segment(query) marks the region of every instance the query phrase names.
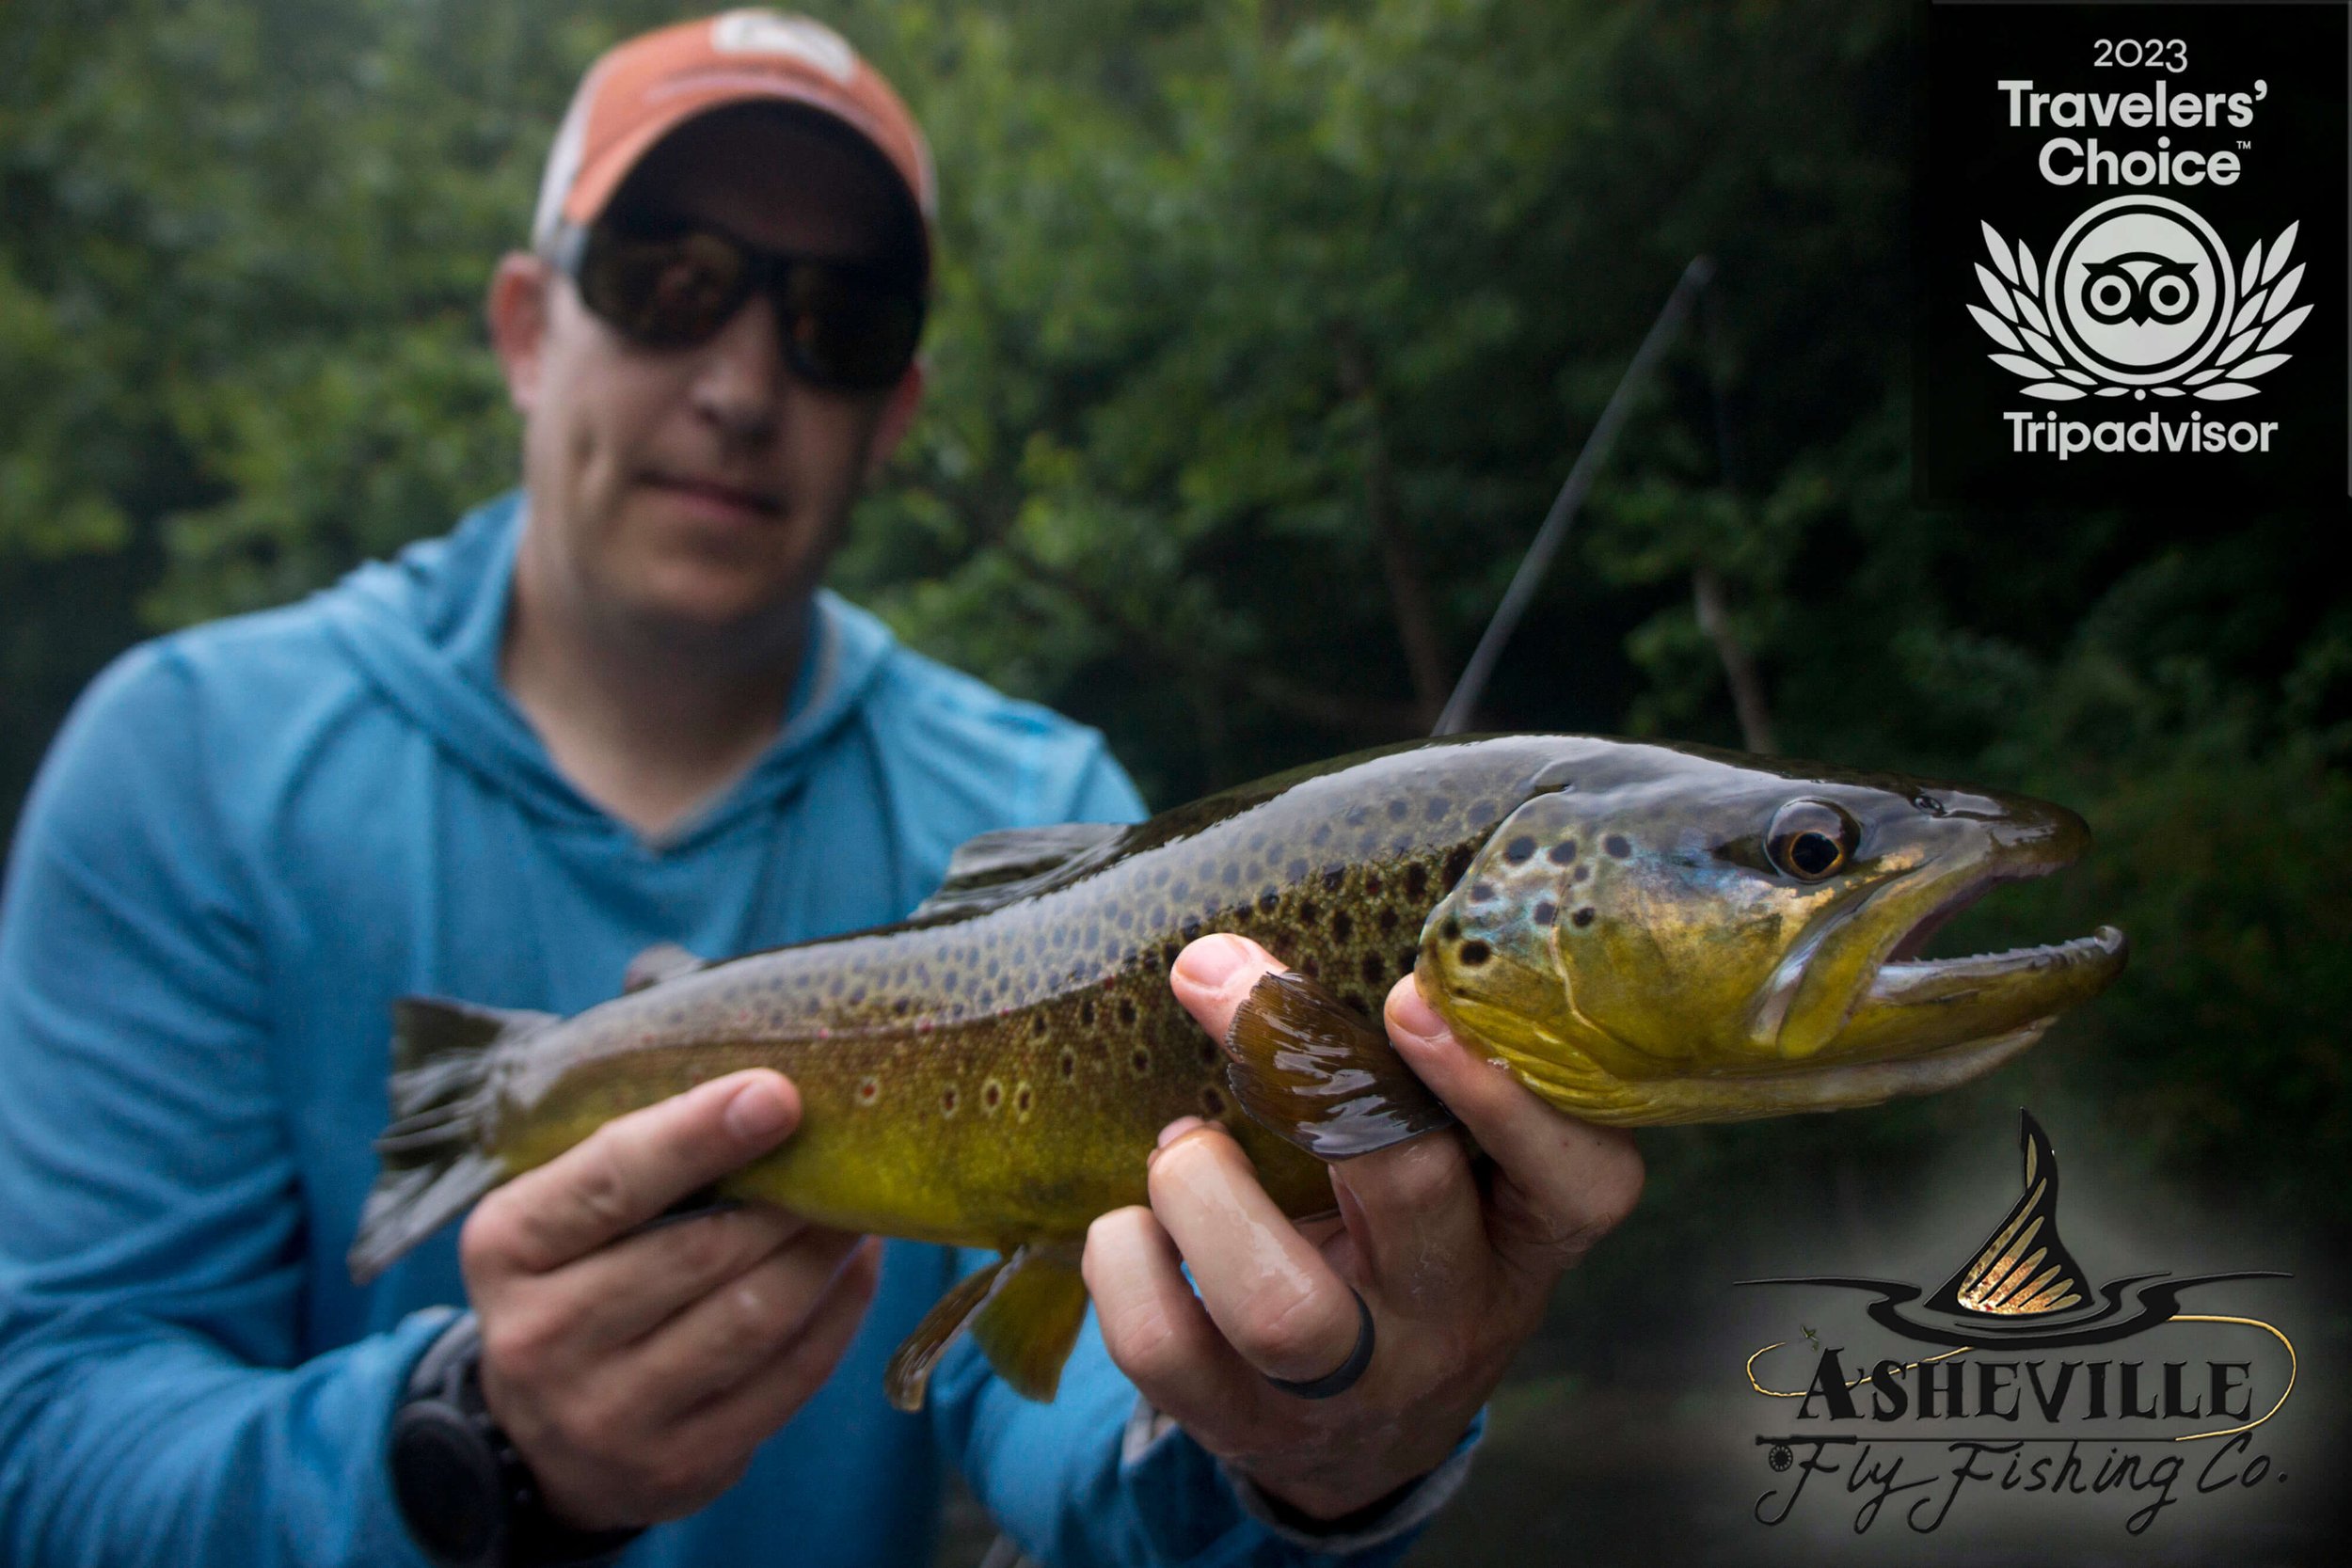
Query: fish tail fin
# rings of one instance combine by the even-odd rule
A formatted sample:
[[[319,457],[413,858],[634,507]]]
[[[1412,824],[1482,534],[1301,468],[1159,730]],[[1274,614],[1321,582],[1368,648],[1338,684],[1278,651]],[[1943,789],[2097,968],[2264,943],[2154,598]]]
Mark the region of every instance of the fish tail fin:
[[[1223,1043],[1230,1083],[1244,1111],[1266,1129],[1326,1162],[1352,1158],[1451,1125],[1455,1119],[1403,1062],[1382,1031],[1316,980],[1295,973],[1275,972],[1261,977],[1238,1008]]]
[[[1081,1329],[1089,1297],[1079,1265],[1082,1247],[1073,1242],[1026,1245],[960,1281],[930,1311],[893,1355],[885,1375],[885,1389],[892,1405],[906,1412],[921,1409],[929,1377],[946,1349],[967,1326],[997,1373],[1020,1395],[1050,1403],[1057,1392],[1059,1376]]]
[[[393,1003],[394,1031],[389,1088],[392,1120],[374,1145],[380,1163],[379,1176],[365,1203],[346,1262],[355,1282],[366,1283],[505,1178],[504,1165],[481,1146],[493,1103],[489,1082],[501,1049],[556,1022],[552,1014],[495,1009],[434,998],[405,997]]]

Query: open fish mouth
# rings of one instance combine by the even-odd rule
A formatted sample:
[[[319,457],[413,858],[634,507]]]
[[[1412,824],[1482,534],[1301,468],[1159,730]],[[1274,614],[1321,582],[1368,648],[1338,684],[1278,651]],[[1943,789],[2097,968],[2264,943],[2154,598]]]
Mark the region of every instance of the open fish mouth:
[[[2120,929],[2106,925],[2074,940],[1935,959],[1920,956],[1934,933],[2000,883],[2042,876],[2059,870],[2071,856],[2036,864],[1993,868],[1952,892],[1893,944],[1870,979],[1835,1049],[1841,1057],[1932,1052],[1993,1039],[2048,1020],[2099,993],[2122,972],[2129,945]]]

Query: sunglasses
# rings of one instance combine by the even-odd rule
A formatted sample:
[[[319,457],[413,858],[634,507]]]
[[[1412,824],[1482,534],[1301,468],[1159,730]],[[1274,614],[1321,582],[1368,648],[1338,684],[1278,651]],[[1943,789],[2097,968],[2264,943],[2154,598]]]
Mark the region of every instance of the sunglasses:
[[[708,342],[755,293],[765,293],[774,307],[785,362],[797,376],[818,388],[874,392],[897,384],[913,360],[925,318],[922,287],[904,268],[764,251],[707,226],[630,227],[600,223],[561,231],[548,258],[573,282],[591,311],[632,342],[654,349],[688,349]]]

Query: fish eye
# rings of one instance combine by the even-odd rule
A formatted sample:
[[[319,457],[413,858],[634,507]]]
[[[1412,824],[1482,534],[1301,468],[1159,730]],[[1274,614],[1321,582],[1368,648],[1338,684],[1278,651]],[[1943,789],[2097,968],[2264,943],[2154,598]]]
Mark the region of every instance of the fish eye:
[[[1823,801],[1804,800],[1788,802],[1776,812],[1765,840],[1766,854],[1776,870],[1803,881],[1819,881],[1844,867],[1853,853],[1860,833],[1856,824],[1841,809]]]

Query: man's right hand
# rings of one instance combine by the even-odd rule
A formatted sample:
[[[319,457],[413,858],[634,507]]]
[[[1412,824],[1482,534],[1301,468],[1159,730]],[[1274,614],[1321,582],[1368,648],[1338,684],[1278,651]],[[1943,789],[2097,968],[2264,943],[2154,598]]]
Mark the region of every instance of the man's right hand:
[[[848,1346],[875,1291],[880,1243],[807,1222],[781,1210],[755,1204],[628,1235],[675,1203],[775,1147],[797,1126],[801,1104],[790,1080],[768,1070],[732,1074],[611,1122],[562,1156],[504,1184],[477,1206],[459,1239],[462,1267],[482,1335],[481,1382],[486,1407],[529,1465],[554,1516],[584,1531],[638,1527],[681,1516],[707,1505],[742,1475],[757,1447],[818,1390]]]

